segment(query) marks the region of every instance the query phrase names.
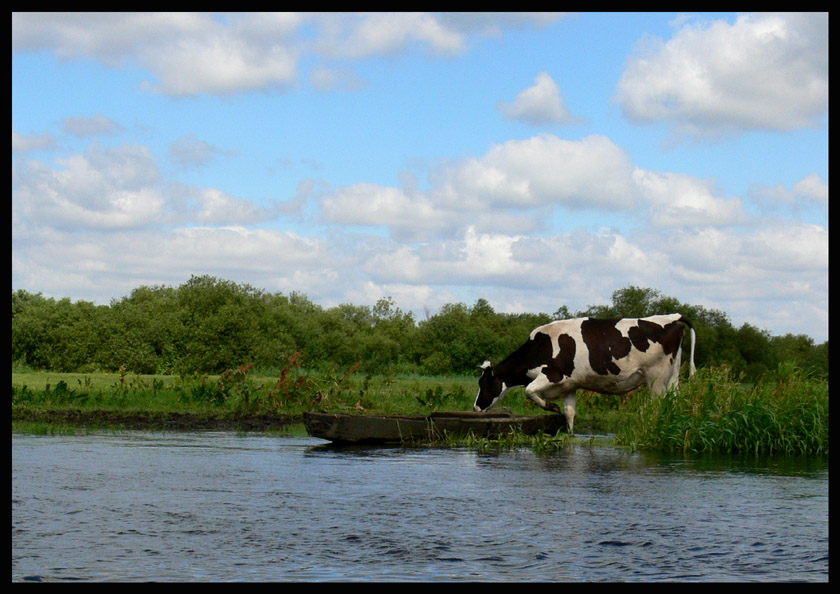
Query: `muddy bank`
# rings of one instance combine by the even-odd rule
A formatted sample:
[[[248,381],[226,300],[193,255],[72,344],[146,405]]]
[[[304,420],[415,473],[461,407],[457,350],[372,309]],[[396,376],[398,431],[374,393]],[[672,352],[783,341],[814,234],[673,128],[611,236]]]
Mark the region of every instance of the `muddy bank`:
[[[303,414],[289,414],[249,413],[201,414],[174,412],[90,410],[74,409],[37,409],[25,407],[12,406],[12,421],[52,424],[90,428],[117,428],[133,430],[233,431],[254,432],[278,430],[293,424],[303,424]],[[609,424],[596,419],[581,419],[576,425],[577,433],[612,433],[616,429]]]
[[[259,414],[231,413],[224,415],[199,415],[191,413],[165,412],[85,410],[77,409],[55,410],[20,409],[13,406],[12,421],[38,422],[89,427],[115,427],[129,429],[154,430],[168,429],[175,430],[208,430],[263,431],[280,429],[293,423],[302,422],[301,415],[279,414]]]

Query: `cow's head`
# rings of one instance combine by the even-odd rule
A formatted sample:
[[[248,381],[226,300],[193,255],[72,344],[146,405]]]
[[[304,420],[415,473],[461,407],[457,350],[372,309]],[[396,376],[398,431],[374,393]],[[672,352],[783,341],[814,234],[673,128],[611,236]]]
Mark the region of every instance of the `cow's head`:
[[[479,380],[479,391],[473,408],[476,412],[489,409],[501,399],[506,391],[506,387],[501,379],[494,375],[490,361],[486,361],[480,367],[484,370]]]

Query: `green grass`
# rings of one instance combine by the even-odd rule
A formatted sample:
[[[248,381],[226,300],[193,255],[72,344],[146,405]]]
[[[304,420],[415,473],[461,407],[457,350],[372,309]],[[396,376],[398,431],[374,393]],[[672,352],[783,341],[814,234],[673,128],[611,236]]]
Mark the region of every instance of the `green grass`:
[[[88,433],[88,428],[65,424],[49,423],[38,421],[13,421],[12,426],[13,432],[34,435],[48,436],[63,435],[76,435]]]
[[[584,435],[574,435],[560,431],[555,436],[541,432],[534,435],[526,435],[518,432],[514,432],[496,437],[488,437],[469,435],[462,437],[455,437],[445,436],[440,440],[422,445],[432,445],[436,447],[464,447],[477,450],[484,453],[502,451],[523,448],[529,448],[538,454],[545,455],[555,454],[576,445],[596,446],[615,445],[614,439],[607,437],[596,437]]]
[[[468,376],[434,377],[410,375],[362,376],[351,370],[312,374],[299,368],[293,359],[287,368],[265,372],[243,367],[218,376],[152,376],[123,373],[77,374],[13,370],[12,377],[13,430],[49,433],[73,431],[38,419],[38,411],[101,411],[124,413],[139,411],[152,415],[191,414],[201,417],[222,418],[246,414],[296,416],[307,410],[388,414],[425,414],[437,410],[471,410],[477,389],[477,378]],[[810,378],[791,366],[782,366],[756,384],[744,384],[725,368],[701,369],[691,380],[683,381],[678,391],[651,398],[645,390],[628,397],[579,392],[575,427],[578,433],[612,433],[611,443],[636,449],[686,452],[828,454],[828,381]],[[446,439],[436,445],[458,445],[487,450],[526,446],[543,453],[559,451],[573,443],[592,443],[592,438],[560,434],[553,436],[508,436],[489,440],[485,438]],[[543,412],[525,398],[522,388],[508,393],[503,404],[522,416]]]
[[[135,410],[180,412],[201,414],[234,412],[298,414],[308,410],[371,412],[386,414],[420,414],[437,410],[471,410],[477,389],[477,378],[465,376],[435,377],[410,375],[396,376],[359,376],[348,372],[312,373],[291,368],[270,374],[241,369],[215,376],[207,375],[182,377],[176,376],[96,373],[92,374],[12,371],[12,405],[121,411]],[[520,414],[538,409],[523,399],[511,398],[507,404]]]
[[[811,379],[791,366],[780,366],[779,370],[754,384],[744,384],[733,378],[727,368],[700,369],[691,381],[683,383],[679,390],[660,397],[652,397],[646,393],[640,393],[628,404],[624,413],[627,419],[616,434],[616,443],[636,448],[665,451],[769,454],[829,454],[828,424],[828,380]]]

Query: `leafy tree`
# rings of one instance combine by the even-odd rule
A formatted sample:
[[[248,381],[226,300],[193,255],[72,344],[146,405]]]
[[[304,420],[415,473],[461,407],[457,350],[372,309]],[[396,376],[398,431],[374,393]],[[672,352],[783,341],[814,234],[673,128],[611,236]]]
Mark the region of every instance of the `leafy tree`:
[[[180,373],[189,373],[196,369],[212,373],[220,373],[229,368],[245,363],[250,357],[249,345],[255,335],[256,323],[260,308],[254,307],[259,301],[260,292],[247,285],[238,285],[230,281],[219,280],[209,276],[193,277],[178,289],[179,326],[175,338],[176,347],[180,354],[177,364]]]
[[[420,364],[428,373],[439,374],[461,370],[470,358],[470,354],[465,351],[463,332],[468,325],[469,319],[469,312],[467,306],[463,303],[443,305],[440,312],[420,324],[420,331],[418,337],[418,343],[420,354]]]
[[[804,334],[796,335],[788,333],[781,336],[771,337],[770,342],[778,360],[792,362],[802,370],[812,374],[823,376],[828,376],[828,342],[816,346],[812,338]]]
[[[177,368],[178,356],[175,347],[175,339],[179,325],[177,290],[167,287],[152,287],[142,286],[133,290],[129,296],[111,302],[108,329],[104,343],[97,359],[100,368],[115,370],[122,366],[135,373],[172,373]]]
[[[194,276],[180,287],[142,286],[105,307],[83,301],[57,300],[22,290],[12,292],[12,361],[35,368],[62,371],[115,370],[123,366],[135,373],[217,373],[251,364],[266,370],[285,368],[293,355],[300,353],[305,367],[333,371],[337,367],[346,369],[361,360],[367,373],[420,372],[436,374],[471,373],[487,358],[497,363],[523,343],[534,328],[550,321],[584,315],[601,317],[638,316],[679,312],[691,319],[697,331],[696,364],[701,365],[726,365],[751,381],[785,363],[825,378],[828,374],[828,342],[816,346],[808,336],[788,334],[777,338],[747,323],[735,329],[724,312],[678,301],[650,288],[630,286],[614,291],[610,305],[592,305],[573,316],[566,305],[559,306],[552,316],[544,313],[503,314],[495,311],[487,299],[479,298],[472,306],[451,302],[419,323],[390,299],[380,299],[373,307],[344,304],[326,310],[299,292],[270,294],[247,285],[207,276]]]
[[[658,290],[631,285],[613,292],[611,305],[600,305],[591,306],[579,315],[603,318],[628,317],[640,317],[679,312],[683,306],[675,299],[663,296]]]
[[[45,347],[45,355],[48,362],[47,368],[60,372],[91,371],[96,369],[97,350],[102,341],[104,315],[107,306],[97,306],[90,302],[84,301],[72,303],[69,298],[64,298],[54,303],[49,312]]]
[[[552,315],[553,320],[560,320],[571,319],[575,317],[570,311],[566,305],[561,305]]]
[[[767,371],[776,369],[778,362],[775,356],[775,352],[770,347],[770,337],[768,333],[749,324],[745,323],[735,333],[737,347],[740,357],[741,365],[733,365],[734,370],[744,373],[745,377],[751,381],[756,381]]]
[[[48,332],[52,312],[55,306],[55,300],[44,298],[41,293],[33,294],[23,290],[19,290],[12,293],[12,361],[17,362],[40,369],[47,369],[51,366],[47,354],[50,339]]]
[[[306,333],[304,327],[306,320],[296,313],[292,302],[289,297],[279,294],[272,295],[262,295],[259,306],[262,312],[257,321],[255,329],[255,334],[251,348],[254,364],[262,369],[280,368],[284,367],[295,353],[301,351],[304,337]]]

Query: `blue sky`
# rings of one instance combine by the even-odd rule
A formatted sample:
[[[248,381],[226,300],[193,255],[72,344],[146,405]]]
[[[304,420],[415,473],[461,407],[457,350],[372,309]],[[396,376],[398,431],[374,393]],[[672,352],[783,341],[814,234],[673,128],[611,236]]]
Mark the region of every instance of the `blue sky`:
[[[370,305],[386,296],[421,319],[448,303],[486,299],[500,312],[548,312],[610,302],[612,291],[630,285],[651,287],[679,300],[725,311],[736,326],[748,322],[777,335],[791,332],[828,340],[828,19],[826,14],[647,13],[505,14],[396,13],[234,14],[184,13],[19,13],[12,16],[12,288],[105,304],[141,285],[178,285],[202,273],[285,294],[298,290],[325,307],[346,303]]]

